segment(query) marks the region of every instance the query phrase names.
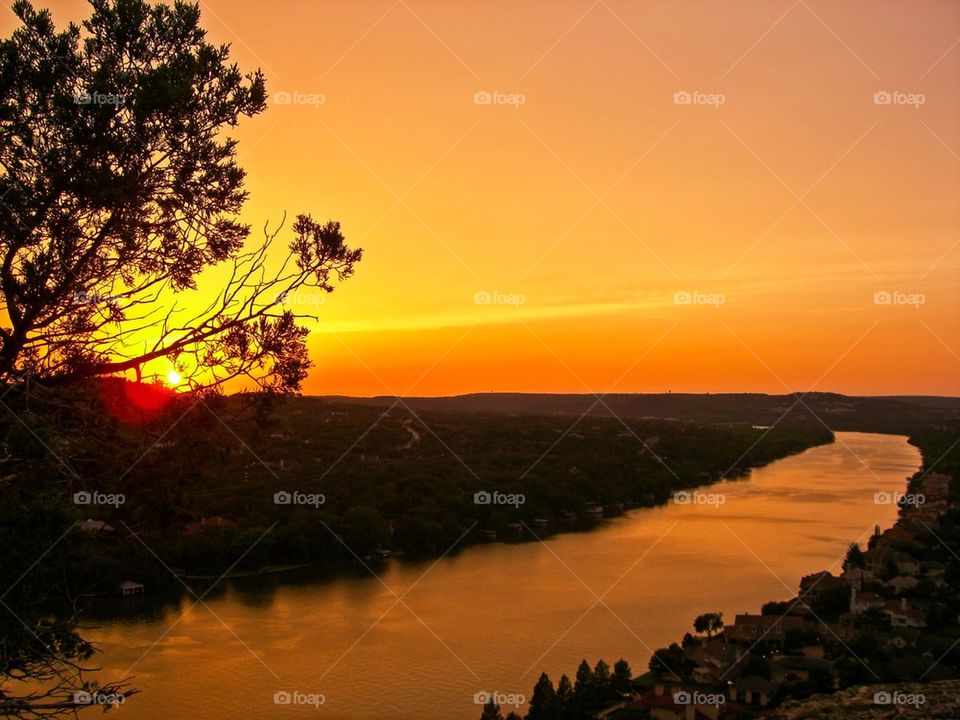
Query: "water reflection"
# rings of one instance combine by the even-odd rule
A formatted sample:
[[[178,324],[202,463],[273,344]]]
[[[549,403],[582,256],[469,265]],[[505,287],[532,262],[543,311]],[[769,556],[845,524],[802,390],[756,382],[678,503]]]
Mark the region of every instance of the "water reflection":
[[[848,543],[894,521],[896,508],[872,501],[877,490],[898,490],[919,464],[919,453],[901,437],[841,432],[840,441],[758,469],[748,479],[722,482],[703,490],[724,495],[723,505],[675,505],[634,511],[592,533],[560,535],[541,543],[471,547],[440,562],[395,562],[379,567],[380,580],[365,575],[329,579],[308,571],[226,581],[197,606],[189,597],[122,608],[111,618],[99,617],[96,634],[107,674],[119,675],[131,668],[141,692],[119,713],[147,720],[195,717],[223,720],[242,717],[411,718],[477,718],[473,695],[481,690],[529,693],[540,671],[572,674],[581,658],[627,659],[636,671],[644,668],[653,649],[679,639],[699,612],[721,609],[727,616],[758,608],[763,601],[788,598],[802,574],[840,564]],[[324,694],[326,702],[320,709],[273,705],[273,694],[280,689]]]

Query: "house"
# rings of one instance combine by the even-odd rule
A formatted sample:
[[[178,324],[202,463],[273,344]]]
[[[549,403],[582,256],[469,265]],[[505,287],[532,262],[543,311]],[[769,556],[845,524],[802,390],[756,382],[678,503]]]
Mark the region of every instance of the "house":
[[[479,536],[482,540],[491,541],[497,541],[497,534],[496,530],[490,529],[480,529],[478,532]]]
[[[856,632],[855,621],[856,617],[853,613],[845,612],[839,616],[837,623],[831,623],[819,622],[816,627],[819,642],[821,643],[820,652],[807,653],[807,648],[802,649],[803,654],[813,657],[823,657],[823,647],[841,645],[851,641]]]
[[[779,687],[779,683],[756,676],[747,676],[737,680],[730,685],[729,691],[731,700],[749,705],[768,706],[773,699]]]
[[[681,685],[671,686],[659,684],[642,695],[635,696],[628,707],[647,711],[651,720],[722,720],[728,717],[729,704],[722,702],[711,705],[697,700],[706,700],[716,696],[694,689],[687,689]]]
[[[850,606],[850,612],[855,615],[859,615],[864,613],[873,608],[883,609],[886,602],[885,599],[873,592],[859,592],[856,588],[852,588]]]
[[[724,642],[723,637],[716,637],[709,639],[703,638],[699,644],[684,649],[685,657],[695,665],[692,674],[695,681],[700,683],[712,685],[721,685],[739,674],[740,670],[737,664],[744,654],[742,647]]]
[[[686,707],[675,702],[674,698],[670,694],[660,695],[652,690],[642,696],[637,696],[631,705],[637,709],[648,710],[651,720],[685,720]]]
[[[542,531],[547,529],[549,525],[548,519],[544,518],[534,518],[533,522],[534,524],[534,528],[539,531]]]
[[[119,584],[119,590],[121,595],[126,597],[127,596],[142,595],[144,591],[144,585],[130,580],[125,580]]]
[[[866,581],[872,580],[874,576],[873,573],[866,569],[862,568],[850,568],[841,575],[843,580],[853,587],[861,589]]]
[[[800,599],[808,604],[833,591],[840,590],[846,590],[847,584],[845,580],[826,571],[821,571],[803,577],[800,582]]]
[[[926,613],[918,608],[909,604],[906,598],[901,598],[899,602],[895,601],[890,601],[885,604],[884,612],[889,618],[892,627],[909,628],[923,628],[927,626],[926,619]]]

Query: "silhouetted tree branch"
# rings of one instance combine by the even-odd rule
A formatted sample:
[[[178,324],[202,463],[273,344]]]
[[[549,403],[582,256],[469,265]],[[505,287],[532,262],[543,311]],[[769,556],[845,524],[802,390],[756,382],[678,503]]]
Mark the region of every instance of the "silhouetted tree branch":
[[[6,321],[0,329],[0,381],[23,371],[54,382],[141,370],[145,363],[161,358],[190,363],[194,385],[215,386],[240,375],[271,389],[297,389],[310,364],[305,349],[306,332],[293,312],[281,305],[285,294],[307,287],[330,293],[334,281],[349,277],[362,252],[347,247],[337,222],[320,223],[301,213],[293,226],[294,237],[276,270],[267,269],[279,228],[252,249],[244,249],[250,228],[235,219],[246,197],[243,170],[236,164],[236,142],[220,132],[265,109],[265,85],[260,71],[245,76],[228,62],[229,47],[209,45],[199,24],[199,7],[185,3],[151,5],[143,0],[92,0],[92,18],[57,32],[48,12],[36,12],[27,0],[18,0],[13,7],[22,24],[0,47],[0,309]],[[197,277],[207,268],[226,265],[228,281],[208,305],[197,312],[195,298],[181,299],[197,288]]]
[[[210,45],[200,24],[199,6],[179,1],[153,4],[144,0],[90,0],[90,18],[57,30],[48,11],[37,11],[28,0],[17,0],[12,7],[21,24],[0,45],[0,389],[39,383],[49,417],[42,432],[57,427],[58,399],[46,395],[57,384],[75,384],[99,376],[142,376],[145,364],[161,359],[189,369],[189,384],[200,397],[236,377],[271,391],[298,390],[309,366],[303,317],[284,306],[284,298],[304,287],[329,294],[337,281],[350,277],[363,251],[347,247],[338,222],[317,222],[308,214],[297,214],[286,249],[277,246],[283,222],[274,231],[265,225],[263,241],[248,244],[250,228],[236,219],[248,194],[236,155],[237,141],[224,132],[265,109],[265,80],[259,71],[244,75],[229,59],[229,47]],[[97,688],[82,677],[94,649],[77,631],[77,610],[68,578],[70,523],[58,492],[77,475],[68,467],[45,467],[38,457],[6,454],[17,471],[0,475],[0,541],[10,562],[0,562],[4,593],[0,616],[0,716],[22,718],[61,716],[101,702],[86,702],[93,693],[108,705],[132,694],[128,679]],[[83,451],[62,427],[45,441],[30,428],[47,461],[47,443]],[[212,293],[198,287],[200,275],[215,267],[223,283]],[[62,541],[39,569],[29,558]],[[24,392],[22,412],[30,413],[31,392]]]

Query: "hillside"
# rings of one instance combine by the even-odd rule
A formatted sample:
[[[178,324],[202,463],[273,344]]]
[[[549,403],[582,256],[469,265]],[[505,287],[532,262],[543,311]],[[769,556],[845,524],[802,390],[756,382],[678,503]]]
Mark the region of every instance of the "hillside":
[[[390,396],[359,398],[343,396],[322,396],[303,398],[303,402],[316,401],[384,408],[400,405],[416,411],[549,416],[573,416],[673,419],[710,423],[773,424],[785,416],[793,418],[818,418],[833,430],[855,430],[909,434],[930,423],[947,423],[960,418],[960,398],[915,396],[859,397],[828,393],[770,395],[755,393],[727,394],[686,394],[682,393],[593,395],[587,394],[500,393],[478,393],[444,397],[406,397],[401,400]]]
[[[765,717],[769,720],[851,720],[879,720],[895,717],[901,720],[925,720],[937,718],[960,718],[960,680],[948,680],[929,683],[911,683],[893,687],[876,685],[855,687],[829,695],[818,695],[799,701],[791,701]],[[894,692],[905,698],[924,698],[922,703],[879,704],[874,700],[892,698]]]

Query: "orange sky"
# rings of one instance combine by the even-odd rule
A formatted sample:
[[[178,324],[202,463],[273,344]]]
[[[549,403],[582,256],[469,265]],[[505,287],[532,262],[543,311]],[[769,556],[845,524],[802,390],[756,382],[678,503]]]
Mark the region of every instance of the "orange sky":
[[[713,2],[366,0],[295,1],[205,0],[203,20],[213,40],[232,43],[234,58],[244,69],[264,69],[272,107],[236,130],[251,195],[243,216],[257,228],[286,211],[340,220],[350,241],[366,249],[356,275],[318,306],[303,296],[298,307],[321,311],[309,342],[316,365],[303,389],[310,393],[437,395],[477,391],[837,391],[858,394],[960,394],[960,4],[953,2]],[[84,16],[85,2],[50,2],[58,23]],[[521,105],[474,103],[478,91],[524,96]],[[692,105],[674,102],[677,92],[699,93]],[[877,92],[900,92],[889,105],[875,103]],[[676,293],[689,293],[694,303],[677,304]],[[8,34],[14,21],[8,12],[0,29]]]

